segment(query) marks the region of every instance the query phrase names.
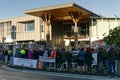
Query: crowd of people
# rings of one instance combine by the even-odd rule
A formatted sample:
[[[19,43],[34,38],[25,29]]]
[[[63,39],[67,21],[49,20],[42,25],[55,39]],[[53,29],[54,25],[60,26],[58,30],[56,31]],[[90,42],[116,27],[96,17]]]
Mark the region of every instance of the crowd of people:
[[[117,52],[115,48],[116,47],[110,46],[109,47],[105,48],[107,47],[102,47],[92,48],[88,47],[84,48],[76,48],[78,49],[73,48],[69,51],[66,51],[63,47],[62,49],[58,48],[54,48],[46,49],[44,47],[40,48],[28,49],[20,48],[16,49],[16,51],[14,55],[12,49],[10,49],[4,50],[2,56],[3,56],[3,60],[6,64],[6,62],[9,63],[11,57],[16,56],[14,57],[22,58],[31,59],[35,59],[39,61],[39,56],[42,56],[48,58],[54,58],[55,60],[55,64],[54,68],[59,70],[62,69],[63,65],[66,61],[67,65],[66,69],[71,70],[73,68],[72,64],[73,62],[77,64],[77,68],[76,69],[78,72],[85,71],[89,73],[91,72],[93,67],[95,67],[97,71],[98,71],[102,69],[106,69],[110,72],[108,72],[110,76],[115,76],[116,72],[115,67],[116,67],[116,63],[115,61],[118,57]],[[92,55],[92,54],[96,53],[97,53],[97,64],[95,65],[93,65],[93,61],[94,59]],[[44,68],[48,66],[48,63],[45,62],[43,65],[43,69]],[[74,55],[74,52],[78,54]]]

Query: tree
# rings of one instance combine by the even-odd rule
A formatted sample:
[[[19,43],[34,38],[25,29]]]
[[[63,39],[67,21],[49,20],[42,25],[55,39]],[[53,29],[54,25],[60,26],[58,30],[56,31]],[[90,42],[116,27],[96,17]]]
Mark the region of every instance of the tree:
[[[109,35],[104,38],[104,41],[109,45],[114,45],[119,48],[120,48],[120,26],[119,26],[115,28],[114,29],[109,31]]]
[[[120,59],[120,26],[119,26],[115,28],[114,29],[109,31],[109,35],[107,36],[103,39],[106,43],[108,45],[114,45],[116,47],[118,54],[118,58],[116,59]]]

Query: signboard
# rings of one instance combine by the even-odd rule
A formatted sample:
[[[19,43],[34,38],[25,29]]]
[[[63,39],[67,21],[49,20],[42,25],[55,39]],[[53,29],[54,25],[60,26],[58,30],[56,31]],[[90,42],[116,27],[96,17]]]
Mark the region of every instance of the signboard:
[[[11,32],[11,35],[12,39],[16,39],[16,32]]]
[[[66,40],[65,42],[65,46],[69,46],[70,42],[70,40]]]
[[[53,62],[54,64],[55,60],[54,58],[48,58],[40,56],[39,57],[39,61],[44,62]]]
[[[11,30],[16,31],[16,26],[13,25],[11,29]]]
[[[92,53],[93,61],[92,60],[92,65],[97,65],[97,53]]]
[[[11,29],[12,30],[11,35],[12,39],[16,39],[16,26],[13,25]]]
[[[16,65],[28,67],[36,68],[37,64],[37,60],[27,59],[14,57],[14,59],[13,64]]]

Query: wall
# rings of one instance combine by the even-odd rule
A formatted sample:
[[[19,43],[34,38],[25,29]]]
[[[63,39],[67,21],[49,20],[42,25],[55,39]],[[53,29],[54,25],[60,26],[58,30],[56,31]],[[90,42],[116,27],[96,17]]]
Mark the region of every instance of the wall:
[[[103,39],[103,37],[107,36],[109,34],[109,30],[112,29],[113,29],[119,25],[119,20],[113,19],[97,19],[97,24],[94,26],[92,26],[92,31],[91,36],[92,34],[91,39],[91,41]]]

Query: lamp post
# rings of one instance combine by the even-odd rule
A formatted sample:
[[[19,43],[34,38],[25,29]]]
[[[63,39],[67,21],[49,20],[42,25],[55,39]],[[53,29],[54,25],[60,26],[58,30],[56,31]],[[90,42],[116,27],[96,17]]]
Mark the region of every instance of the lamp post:
[[[16,34],[16,26],[13,25],[11,29],[12,31],[11,32],[11,36],[13,40],[13,47],[14,45],[13,50],[13,57],[15,54],[15,48],[16,42],[15,44]]]
[[[12,64],[14,64],[13,61],[14,63],[14,58],[16,50],[16,46],[14,45],[16,45],[15,41],[16,37],[16,26],[13,25],[11,29],[11,36],[13,40],[13,53]]]

